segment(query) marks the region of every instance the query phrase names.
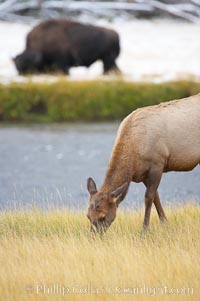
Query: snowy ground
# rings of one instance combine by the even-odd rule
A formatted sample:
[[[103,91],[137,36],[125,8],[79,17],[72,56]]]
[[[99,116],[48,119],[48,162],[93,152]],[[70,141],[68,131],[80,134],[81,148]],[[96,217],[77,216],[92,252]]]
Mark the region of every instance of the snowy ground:
[[[116,29],[120,35],[121,41],[121,54],[118,60],[118,64],[123,72],[125,79],[136,81],[140,80],[144,81],[153,81],[157,82],[166,80],[190,78],[200,80],[200,25],[164,20],[154,20],[152,21],[126,21],[128,22],[116,21],[113,23],[107,23],[104,21],[98,21],[98,24]],[[12,58],[24,49],[26,35],[30,30],[32,26],[29,25],[0,22],[0,81],[5,82],[23,80],[23,78],[18,76],[14,66],[12,62]],[[72,68],[70,72],[70,78],[75,79],[87,79],[98,78],[101,74],[102,70],[102,66],[101,62],[97,62],[88,69],[81,67]],[[53,77],[36,77],[36,79],[53,79]]]

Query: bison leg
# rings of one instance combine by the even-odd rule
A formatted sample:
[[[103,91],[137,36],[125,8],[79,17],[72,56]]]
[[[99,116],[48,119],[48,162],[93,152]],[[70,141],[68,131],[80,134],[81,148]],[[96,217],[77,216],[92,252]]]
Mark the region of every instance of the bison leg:
[[[119,74],[120,73],[121,75],[121,72],[119,68],[117,66],[115,61],[115,57],[111,55],[109,56],[107,56],[103,58],[104,74],[108,74],[109,72],[114,71],[114,72]]]
[[[144,182],[146,187],[145,198],[145,212],[143,224],[143,230],[145,230],[148,228],[150,219],[151,208],[155,198],[156,198],[157,189],[159,185],[161,179],[162,173],[162,169],[160,169],[157,167],[150,170],[148,175]],[[158,203],[158,198],[157,200],[157,205]]]
[[[69,67],[67,66],[66,65],[63,71],[66,75],[69,75]]]
[[[60,71],[66,74],[69,74],[69,67],[70,69],[69,63],[67,59],[64,55],[61,55],[57,57],[56,60],[51,60],[53,61],[49,64],[50,66],[52,71]]]
[[[122,73],[120,69],[115,62],[115,66],[114,64],[113,70],[115,74],[120,76],[121,74],[122,76]]]
[[[58,62],[56,65],[57,69],[61,71],[67,75],[69,75],[69,65],[68,67],[65,63],[64,65],[63,62]]]

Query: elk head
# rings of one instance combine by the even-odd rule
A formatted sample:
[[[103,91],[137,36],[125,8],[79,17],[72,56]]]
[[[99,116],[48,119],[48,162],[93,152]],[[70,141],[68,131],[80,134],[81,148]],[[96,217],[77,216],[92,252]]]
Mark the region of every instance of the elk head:
[[[96,185],[93,179],[92,178],[88,178],[87,184],[87,188],[89,192],[90,196],[90,200],[89,205],[87,216],[90,221],[91,225],[91,231],[94,233],[98,232],[96,233],[102,234],[107,230],[114,220],[116,216],[116,212],[119,204],[122,200],[127,192],[129,184],[127,182],[117,188],[111,192],[97,191]]]

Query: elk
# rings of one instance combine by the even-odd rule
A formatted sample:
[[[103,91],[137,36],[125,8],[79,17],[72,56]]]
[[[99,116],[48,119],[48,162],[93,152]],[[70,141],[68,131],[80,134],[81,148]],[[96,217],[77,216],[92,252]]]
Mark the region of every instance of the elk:
[[[92,178],[88,178],[87,186],[90,196],[89,206],[87,215],[91,224],[91,231],[102,233],[107,230],[116,217],[116,212],[119,205],[126,196],[131,181],[138,183],[141,182],[146,186],[145,199],[145,211],[143,225],[143,230],[147,229],[149,225],[152,202],[155,205],[160,221],[164,223],[167,219],[159,198],[158,189],[162,174],[171,171],[189,171],[195,168],[200,162],[200,94],[186,98],[162,103],[158,105],[141,108],[134,111],[124,119],[120,125],[111,156],[103,184],[98,192],[95,182]]]

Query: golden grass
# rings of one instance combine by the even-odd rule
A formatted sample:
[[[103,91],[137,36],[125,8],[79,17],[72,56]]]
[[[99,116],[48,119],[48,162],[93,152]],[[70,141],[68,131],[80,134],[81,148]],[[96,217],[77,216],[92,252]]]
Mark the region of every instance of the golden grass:
[[[65,210],[53,210],[45,213],[39,210],[25,211],[1,212],[0,218],[0,300],[11,301],[44,300],[73,300],[77,301],[116,300],[154,300],[158,301],[189,300],[199,301],[200,295],[200,206],[190,204],[183,207],[172,208],[167,210],[167,214],[169,221],[169,225],[160,225],[154,211],[152,215],[150,230],[144,236],[140,235],[143,213],[142,211],[120,211],[116,220],[103,238],[98,238],[94,241],[90,239],[89,230],[89,224],[84,213],[72,212]],[[168,290],[174,287],[173,294]],[[175,293],[175,288],[179,289],[179,293]],[[103,291],[102,287],[106,288],[107,292]],[[167,294],[163,294],[166,289]],[[65,297],[61,294],[65,292]]]

